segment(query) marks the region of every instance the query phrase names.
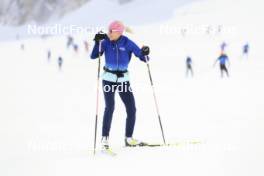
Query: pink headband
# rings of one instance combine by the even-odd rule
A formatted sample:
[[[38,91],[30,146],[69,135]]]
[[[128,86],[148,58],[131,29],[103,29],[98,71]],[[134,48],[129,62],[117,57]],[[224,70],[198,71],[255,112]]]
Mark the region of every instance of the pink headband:
[[[123,34],[123,33],[125,29],[125,27],[122,22],[118,21],[113,21],[109,26],[109,31],[117,32],[121,34]]]

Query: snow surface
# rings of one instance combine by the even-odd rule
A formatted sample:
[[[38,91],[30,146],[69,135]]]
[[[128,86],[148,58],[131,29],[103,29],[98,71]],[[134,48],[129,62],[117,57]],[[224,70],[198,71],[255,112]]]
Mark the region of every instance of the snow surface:
[[[151,67],[156,91],[160,107],[161,115],[167,141],[178,145],[173,147],[147,148],[123,148],[125,116],[125,109],[117,95],[116,100],[116,105],[111,132],[111,146],[119,154],[115,157],[105,156],[99,153],[94,157],[92,153],[94,132],[97,60],[89,60],[89,54],[84,51],[82,44],[83,38],[79,36],[75,36],[81,48],[78,54],[66,49],[66,37],[54,37],[46,39],[32,39],[0,43],[0,79],[1,83],[0,100],[0,175],[14,176],[19,175],[31,176],[36,175],[133,175],[137,174],[154,175],[172,175],[191,176],[195,175],[234,176],[263,175],[263,154],[264,96],[263,92],[264,86],[264,57],[262,47],[262,38],[263,25],[260,21],[261,11],[261,1],[252,1],[236,0],[231,2],[226,0],[210,0],[198,1],[186,4],[173,11],[170,18],[157,20],[157,22],[136,24],[138,16],[133,17],[132,12],[138,10],[130,8],[144,2],[139,0],[124,6],[124,11],[128,10],[127,19],[131,22],[134,33],[128,35],[141,46],[145,44],[151,46]],[[135,95],[137,107],[137,120],[134,137],[146,141],[156,143],[162,142],[159,126],[145,64],[133,57],[130,67],[132,87]],[[187,33],[185,37],[176,33],[163,33],[159,30],[165,26],[180,28],[191,25],[198,27],[210,24],[213,28],[220,25],[233,29],[229,32],[215,33]],[[218,66],[212,67],[219,54],[219,45],[224,41],[228,42],[227,53],[230,58],[230,79],[221,79],[219,73]],[[195,77],[191,79],[185,79],[185,59],[187,55],[193,56]],[[250,42],[250,54],[248,59],[242,58],[241,53],[242,47],[245,42]],[[103,98],[101,94],[98,135],[100,139],[103,108]],[[64,60],[62,71],[57,68],[57,56],[62,56]],[[52,50],[52,57],[49,63],[46,57],[48,48]],[[102,17],[103,23],[111,19],[110,13],[108,17]],[[92,34],[86,36],[92,45]],[[19,50],[22,42],[25,46],[25,51]],[[122,20],[126,22],[126,16],[122,16]],[[80,9],[76,14],[81,13],[84,9]],[[156,15],[163,16],[157,10]],[[73,15],[67,21],[72,21]]]

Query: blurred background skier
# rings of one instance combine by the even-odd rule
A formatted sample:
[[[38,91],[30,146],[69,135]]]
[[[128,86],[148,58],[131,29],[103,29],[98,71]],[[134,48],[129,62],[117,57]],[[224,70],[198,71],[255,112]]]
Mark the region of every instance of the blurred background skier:
[[[48,50],[47,53],[47,58],[48,62],[50,62],[51,56],[51,50]]]
[[[67,35],[67,49],[71,46],[72,46],[74,41],[73,37],[69,35],[68,37]]]
[[[222,53],[225,52],[226,46],[227,48],[227,43],[226,42],[222,42],[222,45],[221,43],[220,48]]]
[[[25,46],[26,45],[22,44],[21,43],[20,48],[23,52],[25,50]]]
[[[62,70],[63,59],[60,55],[58,58],[58,64],[59,70]]]
[[[223,52],[222,51],[219,57],[218,57],[214,64],[214,67],[218,61],[219,63],[221,75],[222,79],[224,77],[224,73],[226,73],[226,76],[229,77],[229,72],[226,65],[228,63],[230,67],[230,64],[228,56]]]
[[[245,58],[248,58],[249,50],[249,43],[246,43],[243,47],[243,49],[242,54],[244,55],[242,55],[244,59]]]
[[[189,55],[186,59],[186,77],[188,77],[190,75],[192,78],[194,74],[193,75],[192,61],[191,57]]]
[[[78,44],[73,44],[73,48],[76,54],[77,53],[78,55],[79,48]]]
[[[84,47],[86,52],[89,52],[89,43],[85,40],[84,42],[83,40]]]

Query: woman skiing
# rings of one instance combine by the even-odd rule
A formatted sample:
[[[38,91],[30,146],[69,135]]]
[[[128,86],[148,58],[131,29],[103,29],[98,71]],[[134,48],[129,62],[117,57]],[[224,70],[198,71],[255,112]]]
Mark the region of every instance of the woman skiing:
[[[125,144],[127,146],[136,146],[145,144],[133,138],[133,134],[136,118],[136,108],[134,96],[130,86],[129,77],[128,66],[131,59],[132,53],[142,61],[145,62],[146,57],[149,53],[149,47],[144,46],[140,49],[136,44],[127,37],[123,35],[125,28],[122,22],[118,21],[114,21],[109,25],[108,30],[108,34],[99,33],[95,35],[94,39],[95,43],[91,56],[91,59],[95,59],[99,57],[99,55],[105,54],[105,61],[104,72],[102,76],[102,80],[103,90],[105,102],[105,107],[103,119],[102,136],[102,150],[109,150],[109,134],[111,126],[112,118],[115,107],[115,92],[117,91],[121,99],[125,106],[127,115],[126,121]],[[99,44],[101,41],[101,51],[99,51]]]

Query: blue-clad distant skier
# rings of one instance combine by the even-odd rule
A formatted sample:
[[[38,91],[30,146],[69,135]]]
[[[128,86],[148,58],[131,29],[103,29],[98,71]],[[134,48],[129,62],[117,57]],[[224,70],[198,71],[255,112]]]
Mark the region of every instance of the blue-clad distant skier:
[[[214,67],[216,63],[219,62],[220,70],[222,79],[224,77],[224,73],[226,73],[226,76],[229,77],[229,72],[226,65],[228,64],[226,63],[228,63],[230,67],[230,64],[228,56],[223,52],[222,51],[219,57],[218,57],[214,64]]]

